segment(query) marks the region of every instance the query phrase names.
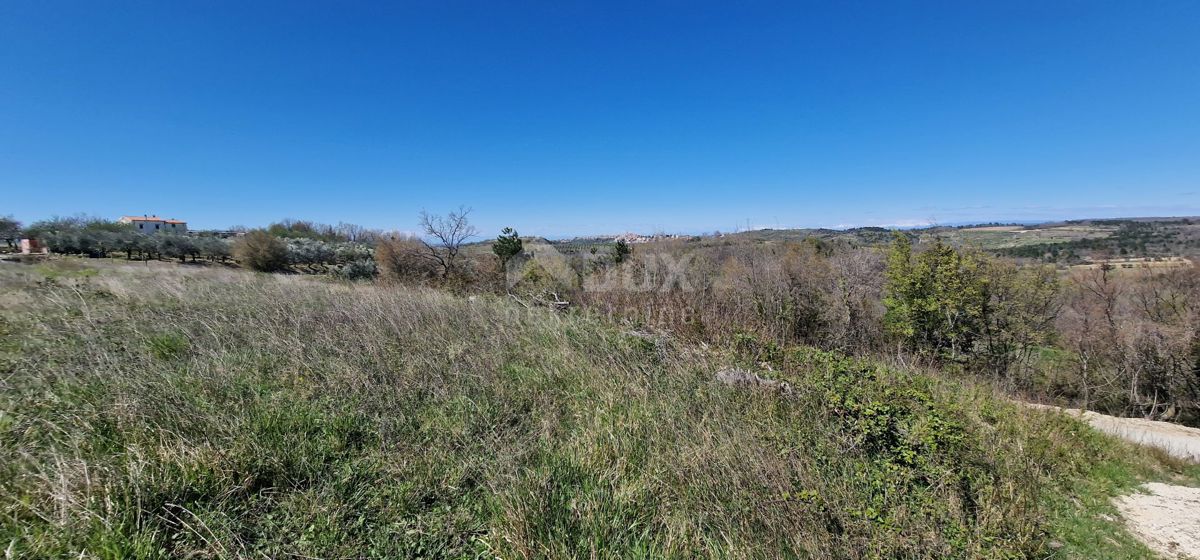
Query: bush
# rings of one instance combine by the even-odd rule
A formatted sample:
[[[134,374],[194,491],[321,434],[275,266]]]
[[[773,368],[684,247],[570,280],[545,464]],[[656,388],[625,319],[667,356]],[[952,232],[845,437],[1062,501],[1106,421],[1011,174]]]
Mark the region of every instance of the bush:
[[[234,255],[237,261],[250,269],[262,272],[273,272],[285,270],[288,264],[289,254],[287,245],[277,238],[262,230],[255,230],[238,239],[234,245]]]
[[[378,273],[378,268],[373,260],[367,259],[363,259],[350,262],[346,264],[339,270],[339,274],[344,278],[351,280],[365,280],[374,278]]]
[[[437,277],[438,273],[434,263],[424,256],[425,246],[418,240],[411,236],[399,234],[393,234],[375,244],[375,259],[380,276],[386,281],[395,282],[411,282],[424,281]]]

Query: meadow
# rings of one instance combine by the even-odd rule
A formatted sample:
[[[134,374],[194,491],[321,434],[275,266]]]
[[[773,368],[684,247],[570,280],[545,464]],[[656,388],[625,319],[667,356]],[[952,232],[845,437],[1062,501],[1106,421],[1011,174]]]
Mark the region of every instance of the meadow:
[[[694,343],[578,311],[560,313],[485,294],[466,297],[420,287],[345,282],[326,277],[258,274],[234,269],[62,258],[34,266],[0,263],[0,536],[10,557],[133,558],[696,558],[952,558],[1141,557],[1149,554],[1115,521],[1109,498],[1143,479],[1196,478],[1198,473],[1163,456],[1108,439],[1069,417],[1012,404],[986,383],[808,347],[761,344],[746,338],[727,346]],[[732,367],[786,383],[785,389],[726,386],[713,376]]]

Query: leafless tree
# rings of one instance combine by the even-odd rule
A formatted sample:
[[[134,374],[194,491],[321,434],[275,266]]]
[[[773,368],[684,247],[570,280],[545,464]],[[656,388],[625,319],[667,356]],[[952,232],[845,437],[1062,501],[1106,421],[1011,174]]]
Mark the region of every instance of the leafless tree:
[[[442,279],[448,278],[454,272],[463,245],[470,239],[478,235],[478,231],[468,220],[471,209],[460,206],[458,210],[445,216],[434,215],[421,211],[419,223],[425,237],[420,240],[426,250],[421,254],[440,268]]]

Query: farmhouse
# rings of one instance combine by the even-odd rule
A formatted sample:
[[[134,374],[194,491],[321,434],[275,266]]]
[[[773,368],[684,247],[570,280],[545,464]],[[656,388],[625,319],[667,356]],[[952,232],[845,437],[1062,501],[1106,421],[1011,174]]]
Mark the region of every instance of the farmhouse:
[[[149,216],[145,215],[140,217],[136,216],[125,216],[117,220],[121,223],[132,224],[138,232],[147,233],[165,232],[176,233],[185,233],[187,230],[187,222],[173,219],[167,219],[156,216]]]

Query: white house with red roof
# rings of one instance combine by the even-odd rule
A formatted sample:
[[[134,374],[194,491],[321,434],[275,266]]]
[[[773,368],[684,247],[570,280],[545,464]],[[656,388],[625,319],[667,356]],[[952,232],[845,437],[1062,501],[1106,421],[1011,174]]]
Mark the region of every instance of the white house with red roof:
[[[119,219],[118,222],[133,225],[136,230],[143,233],[155,233],[159,232],[178,233],[186,233],[187,229],[187,222],[179,220],[163,218],[156,216],[142,215],[144,216],[125,216]]]

